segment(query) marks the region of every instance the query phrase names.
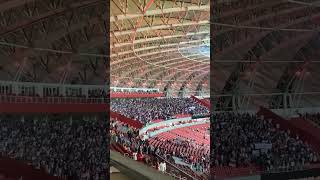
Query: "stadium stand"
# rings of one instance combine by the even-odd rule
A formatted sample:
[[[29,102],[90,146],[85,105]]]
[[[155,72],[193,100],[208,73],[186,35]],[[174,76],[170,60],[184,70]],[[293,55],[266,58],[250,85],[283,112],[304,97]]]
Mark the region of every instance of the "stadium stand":
[[[20,178],[28,180],[47,179],[104,179],[108,178],[108,162],[107,158],[108,150],[108,144],[106,138],[108,123],[106,123],[104,115],[107,111],[107,101],[108,103],[107,87],[94,85],[65,85],[50,83],[27,83],[7,81],[0,81],[0,148],[0,171],[6,177],[16,179]]]
[[[165,173],[173,174],[176,178],[199,179],[208,179],[209,169],[209,134],[206,129],[209,123],[205,120],[195,121],[208,116],[210,111],[206,105],[199,103],[199,99],[194,98],[190,95],[204,96],[209,95],[210,43],[210,29],[209,25],[210,11],[210,2],[206,0],[195,2],[185,0],[181,1],[145,1],[147,2],[129,0],[125,4],[120,0],[113,0],[110,9],[111,13],[110,20],[110,46],[111,86],[127,92],[122,96],[111,96],[111,116],[114,121],[110,124],[112,148],[135,159],[143,161],[157,169],[165,161],[167,169]],[[200,136],[198,137],[186,136],[191,131]],[[194,157],[192,161],[186,156],[191,155],[191,149]],[[142,91],[149,91],[154,92],[149,95]],[[138,151],[137,159],[132,153]],[[172,159],[172,152],[178,159]],[[134,28],[128,24],[135,24]],[[126,130],[119,130],[124,126]],[[186,135],[180,137],[182,132]],[[190,164],[196,168],[191,169]],[[196,155],[197,151],[202,153]],[[127,7],[122,9],[123,5]]]
[[[279,169],[292,170],[310,163],[315,163],[319,162],[319,155],[313,151],[309,145],[300,140],[298,136],[295,138],[289,136],[290,132],[282,131],[272,124],[272,121],[262,120],[253,115],[245,114],[240,115],[234,114],[223,114],[213,118],[217,119],[216,125],[214,130],[216,134],[217,142],[215,154],[216,158],[215,160],[216,166],[228,166],[235,167],[248,166],[253,163],[260,166],[267,171],[271,171]],[[266,149],[266,152],[260,153],[259,151],[255,150],[260,143],[266,145],[270,144],[273,148]]]
[[[319,46],[319,34],[317,30],[319,26],[319,6],[315,0],[305,1],[243,0],[245,1],[219,1],[212,8],[214,16],[211,22],[212,39],[214,39],[214,51],[211,56],[212,67],[210,79],[211,83],[211,108],[214,113],[211,123],[211,136],[219,141],[213,140],[211,153],[212,173],[216,179],[241,178],[240,176],[251,176],[247,179],[298,179],[298,177],[318,176],[319,169],[315,168],[319,160],[319,141],[314,137],[319,128],[303,117],[296,118],[296,109],[302,114],[306,112],[319,112],[320,101],[319,96]],[[261,148],[267,151],[261,152]]]
[[[207,151],[202,151],[201,146],[197,145],[198,141],[193,143],[187,140],[191,137],[183,139],[178,138],[177,132],[169,132],[167,136],[166,133],[161,133],[159,137],[143,140],[142,136],[139,136],[139,129],[130,126],[114,119],[110,124],[111,142],[111,149],[115,150],[132,158],[145,163],[157,169],[159,168],[159,164],[164,160],[168,163],[168,171],[177,177],[193,178],[202,179],[208,178],[205,174],[196,172],[206,172],[209,164],[209,148],[207,144]],[[205,130],[209,124],[194,127],[192,126],[186,129],[198,132],[204,128]],[[185,167],[185,165],[176,164],[173,157],[179,158],[185,164],[190,164],[195,169],[193,170],[189,167]],[[185,129],[183,128],[174,130],[179,131]],[[199,132],[199,134],[203,134]]]
[[[53,1],[48,0],[38,1],[22,1],[8,0],[0,2],[0,58],[0,179],[48,180],[53,179],[108,179],[108,143],[106,139],[102,139],[108,132],[108,123],[104,122],[108,107],[108,82],[106,74],[108,70],[108,61],[104,35],[107,29],[104,25],[107,11],[106,1],[77,0]]]
[[[144,124],[152,122],[152,121],[161,119],[162,120],[172,119],[173,115],[185,114],[198,115],[209,114],[209,110],[201,105],[197,103],[190,98],[164,98],[160,99],[156,98],[133,99],[129,99],[112,99],[111,104],[111,110],[119,113],[131,119],[137,120]]]
[[[50,174],[59,177],[66,177],[68,176],[80,179],[91,177],[97,177],[99,179],[106,177],[105,170],[100,168],[107,166],[106,147],[100,146],[102,143],[103,134],[105,133],[103,124],[99,124],[97,120],[91,119],[85,120],[77,119],[69,120],[59,116],[51,118],[50,117],[42,118],[36,117],[24,118],[6,116],[1,118],[1,154],[19,160],[30,162],[32,166],[38,169],[42,168]],[[96,154],[95,152],[101,152]]]

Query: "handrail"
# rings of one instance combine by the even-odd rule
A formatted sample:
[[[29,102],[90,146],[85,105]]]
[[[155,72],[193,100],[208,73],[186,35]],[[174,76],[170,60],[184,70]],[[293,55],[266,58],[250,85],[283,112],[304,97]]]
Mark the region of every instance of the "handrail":
[[[175,175],[177,174],[166,172],[161,172],[175,178],[176,179],[183,180],[187,180],[187,178],[185,177]],[[124,157],[128,157],[131,158],[129,154],[130,153],[124,153],[123,155]]]
[[[119,90],[123,91],[125,90],[129,90],[131,92],[143,91],[144,92],[159,92],[161,91],[157,88],[136,88],[120,87],[110,87],[110,89],[115,91]]]
[[[283,92],[275,93],[247,93],[231,94],[217,94],[209,95],[212,97],[230,97],[238,95],[239,96],[273,96],[280,95],[278,96],[283,95],[309,95],[320,94],[320,92],[318,91],[315,91],[311,92],[304,92],[288,93],[281,93]]]
[[[9,103],[22,104],[26,103],[45,104],[106,104],[107,102],[106,98],[96,98],[76,97],[42,97],[22,96],[2,95],[0,95],[0,103]]]
[[[186,177],[178,176],[173,173],[163,172],[163,173],[175,178],[176,179],[183,180],[187,180],[187,178]]]
[[[166,159],[162,157],[156,153],[155,154],[156,156],[163,160],[167,163],[169,164],[181,172],[189,177],[194,180],[196,180],[198,179],[193,176],[189,174],[183,170],[179,168],[175,165],[170,162]]]
[[[40,85],[54,87],[60,86],[69,87],[88,87],[97,88],[106,89],[108,87],[107,84],[98,85],[82,84],[66,84],[52,83],[30,82],[22,82],[10,81],[6,81],[0,80],[0,84],[17,85],[27,86],[34,85]]]

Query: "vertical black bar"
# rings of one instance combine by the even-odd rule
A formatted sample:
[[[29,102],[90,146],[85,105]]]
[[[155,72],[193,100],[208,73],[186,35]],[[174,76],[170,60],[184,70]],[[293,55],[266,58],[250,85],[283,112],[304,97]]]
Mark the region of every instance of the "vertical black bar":
[[[214,6],[215,0],[210,0],[210,74],[209,78],[210,82],[210,121],[210,174],[209,178],[213,180],[214,178],[213,160],[215,159],[213,157],[214,153],[214,142],[213,131],[211,130],[215,129],[213,127],[214,125],[212,119],[213,105],[213,77],[213,68],[214,44],[214,34],[213,30],[212,23],[214,20]]]
[[[110,119],[110,115],[109,111],[110,103],[110,0],[106,0],[105,4],[106,6],[106,18],[104,22],[105,24],[105,48],[106,54],[105,52],[106,57],[104,58],[106,70],[105,75],[106,79],[105,80],[105,84],[107,87],[107,95],[106,99],[107,105],[106,113],[104,115],[105,119],[104,120],[106,129],[105,127],[105,129],[106,139],[105,137],[107,149],[106,155],[107,157],[107,180],[110,179],[110,169],[109,171],[110,165],[110,138],[109,134],[110,130],[109,131]]]
[[[214,65],[214,55],[216,43],[215,28],[213,24],[213,22],[217,21],[218,17],[217,11],[219,13],[218,9],[217,0],[210,0],[210,106],[210,113],[211,111],[210,118],[210,179],[213,180],[215,179],[214,164],[214,153],[215,148],[214,124],[215,126],[212,112],[213,113],[215,109],[214,106],[214,81],[213,76],[215,72]]]

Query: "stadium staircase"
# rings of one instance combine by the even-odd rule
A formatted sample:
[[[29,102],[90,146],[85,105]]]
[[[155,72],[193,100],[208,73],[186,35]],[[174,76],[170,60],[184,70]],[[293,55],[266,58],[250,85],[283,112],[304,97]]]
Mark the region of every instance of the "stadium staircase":
[[[208,108],[209,110],[211,106],[210,107],[210,102],[208,102],[208,101],[204,99],[200,99],[194,96],[191,96],[192,99],[202,105]]]
[[[311,124],[306,121],[307,120],[300,119],[296,119],[291,121],[287,120],[276,114],[267,108],[261,107],[258,113],[257,114],[258,116],[263,115],[265,120],[270,119],[272,119],[272,123],[275,125],[278,124],[280,125],[279,129],[282,130],[287,131],[285,130],[290,130],[290,136],[294,138],[298,135],[300,139],[301,139],[309,144],[315,151],[320,153],[320,138],[319,129],[318,129]]]

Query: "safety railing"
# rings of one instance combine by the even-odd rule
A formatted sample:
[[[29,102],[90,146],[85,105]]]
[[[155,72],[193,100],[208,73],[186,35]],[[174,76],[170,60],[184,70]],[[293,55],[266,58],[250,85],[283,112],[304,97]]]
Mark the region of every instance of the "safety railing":
[[[188,180],[188,178],[184,176],[176,174],[175,172],[171,170],[172,171],[163,171],[165,172],[160,171],[160,172],[172,177],[175,179],[180,180]],[[129,154],[127,153],[125,153],[124,156],[127,157],[131,158]],[[196,180],[195,178],[190,175],[187,174],[187,176],[188,176],[194,180]],[[183,171],[181,170],[179,169],[179,171]]]
[[[169,176],[173,177],[174,179],[181,180],[187,180],[187,177],[184,177],[180,175],[176,175],[175,173],[169,172],[163,172],[163,173],[168,175]]]
[[[175,174],[176,177],[187,179],[197,180],[197,178],[191,175],[178,167],[172,163],[170,162],[166,159],[158,154],[156,154],[156,156],[164,161],[172,167],[177,170],[181,172],[181,173],[186,175],[188,177],[182,177],[173,172],[169,172],[167,173],[174,174]]]
[[[265,171],[265,173],[279,173],[288,172],[303,171],[311,169],[320,169],[320,163],[315,163],[317,164],[300,165],[296,165],[291,167],[287,167],[271,169]]]
[[[37,104],[105,104],[107,103],[107,99],[105,98],[97,98],[77,97],[41,97],[21,96],[16,96],[4,95],[0,95],[0,103],[24,104],[28,103]]]

